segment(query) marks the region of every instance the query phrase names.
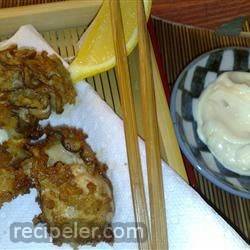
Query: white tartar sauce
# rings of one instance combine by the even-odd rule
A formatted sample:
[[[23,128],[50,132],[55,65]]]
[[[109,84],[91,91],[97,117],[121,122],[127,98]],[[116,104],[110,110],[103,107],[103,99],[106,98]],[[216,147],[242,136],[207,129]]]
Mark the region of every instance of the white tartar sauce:
[[[240,72],[228,72],[221,75],[203,91],[198,101],[194,116],[198,124],[197,129],[198,134],[201,140],[207,145],[209,149],[219,161],[227,168],[237,173],[250,176],[250,73]]]

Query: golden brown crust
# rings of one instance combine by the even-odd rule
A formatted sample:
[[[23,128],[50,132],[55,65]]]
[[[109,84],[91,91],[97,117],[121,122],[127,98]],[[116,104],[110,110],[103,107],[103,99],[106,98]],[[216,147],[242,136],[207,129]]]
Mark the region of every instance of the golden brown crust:
[[[13,45],[0,51],[0,128],[6,131],[9,139],[0,146],[0,156],[8,160],[2,161],[2,165],[0,165],[0,180],[2,180],[0,191],[0,207],[4,201],[10,201],[19,194],[27,192],[32,183],[28,178],[29,177],[32,158],[32,154],[27,147],[28,143],[28,138],[37,139],[44,133],[38,123],[42,119],[48,118],[52,110],[58,113],[63,112],[63,106],[67,103],[74,103],[76,94],[68,72],[64,67],[61,61],[54,55],[50,56],[44,51],[40,53],[32,49],[24,48],[18,49],[16,45]],[[36,163],[41,164],[41,159],[36,157]],[[5,191],[4,186],[8,187]]]
[[[13,158],[12,154],[8,152],[5,148],[1,146],[0,149],[0,157],[1,161],[0,168],[0,207],[6,202],[10,201],[19,195],[22,194],[28,193],[31,186],[30,178],[25,174],[22,168],[20,168],[18,164],[16,158],[13,163]],[[15,164],[14,162],[16,162],[16,166]],[[12,166],[15,165],[16,167]]]
[[[87,136],[81,130],[68,127],[57,127],[53,128],[48,126],[44,130],[46,139],[32,143],[24,139],[15,140],[11,139],[0,146],[0,157],[2,160],[2,165],[0,165],[0,183],[0,206],[5,202],[10,201],[18,195],[23,194],[28,192],[30,187],[34,186],[38,191],[39,195],[38,199],[42,212],[35,220],[38,222],[43,222],[47,224],[48,231],[51,235],[55,244],[59,245],[65,242],[79,244],[95,244],[101,241],[113,243],[113,236],[111,222],[114,212],[114,206],[112,190],[112,186],[106,175],[107,166],[99,162],[91,148],[86,141]],[[65,230],[76,230],[71,237],[63,235]],[[59,237],[53,237],[53,227],[61,232]],[[82,230],[86,233],[81,234]],[[51,165],[51,156],[53,160]]]
[[[9,202],[18,195],[27,193],[32,186],[38,190],[38,199],[42,213],[33,220],[37,222],[45,222],[54,242],[59,245],[65,242],[77,244],[95,244],[101,241],[113,242],[113,234],[111,226],[111,222],[114,212],[114,203],[111,183],[106,176],[107,166],[99,161],[86,140],[87,136],[81,130],[65,126],[40,128],[39,124],[40,120],[48,118],[52,110],[58,113],[63,112],[64,105],[74,103],[76,94],[68,72],[56,55],[49,56],[45,51],[39,53],[32,49],[18,49],[15,45],[0,51],[0,128],[7,131],[9,139],[0,146],[0,208],[4,202]],[[76,230],[71,237],[66,237],[63,233],[66,228]],[[53,235],[53,227],[57,228],[62,232],[58,238]],[[36,141],[40,136],[45,135],[45,139]],[[81,233],[81,229],[85,230],[84,236]],[[88,236],[85,231],[89,230]]]
[[[93,176],[87,172],[84,165],[78,164],[67,165],[59,162],[50,167],[36,167],[32,169],[32,176],[35,181],[35,186],[39,192],[39,199],[42,212],[36,219],[36,222],[46,222],[48,231],[52,237],[55,244],[60,245],[64,242],[69,242],[79,244],[95,244],[101,241],[113,242],[113,235],[111,225],[111,221],[114,211],[112,192],[110,184],[106,179],[99,175]],[[54,237],[53,232],[54,227],[61,232],[59,236]],[[66,237],[64,234],[65,230],[71,230],[73,233]],[[82,230],[88,231],[88,234],[81,234]]]
[[[5,202],[9,202],[13,199],[22,194],[28,193],[31,185],[30,180],[26,174],[21,170],[23,169],[19,169],[0,167],[0,208]]]
[[[48,118],[51,112],[61,113],[65,104],[71,104],[75,102],[76,93],[70,78],[69,72],[64,67],[60,59],[54,55],[49,56],[45,51],[39,53],[32,49],[20,48],[18,49],[16,45],[13,45],[6,49],[0,51],[0,105],[4,105],[5,110],[8,110],[8,117],[13,117],[16,119],[11,124],[10,129],[16,128],[16,131],[22,133],[25,137],[29,136],[29,131],[37,131],[39,120]],[[1,116],[0,117],[0,124],[4,122]],[[7,130],[9,125],[5,124]]]
[[[87,171],[93,174],[97,174],[105,176],[107,169],[107,165],[98,161],[96,155],[86,141],[87,136],[82,130],[71,127],[64,126],[60,126],[54,127],[48,126],[44,128],[44,135],[46,135],[46,138],[40,141],[33,144],[27,144],[26,147],[35,158],[43,159],[47,161],[46,165],[60,161],[64,163],[84,163],[86,167]],[[52,157],[53,160],[48,158]]]
[[[111,183],[105,175],[107,169],[106,165],[99,162],[91,148],[86,141],[87,136],[81,130],[64,126],[51,128],[49,126],[44,129],[46,136],[44,140],[31,147],[34,158],[44,159],[45,165],[39,164],[33,164],[31,175],[36,187],[39,192],[39,201],[42,211],[35,221],[45,222],[48,227],[48,232],[53,236],[52,228],[57,227],[61,233],[59,238],[53,238],[54,243],[59,245],[64,242],[72,242],[78,244],[97,243],[101,241],[113,242],[113,235],[111,226],[110,226],[114,211],[114,207]],[[63,236],[63,233],[66,228],[76,229],[78,232],[72,237],[68,238]],[[79,232],[81,229],[96,231],[88,235],[82,236]],[[70,155],[66,156],[70,151]]]
[[[91,148],[86,141],[87,136],[81,130],[65,126],[55,127],[48,127],[44,128],[45,139],[32,143],[25,144],[25,149],[33,156],[24,160],[21,165],[27,175],[29,175],[32,182],[39,194],[38,199],[42,213],[33,220],[37,222],[43,222],[47,224],[48,231],[52,237],[55,244],[59,245],[64,242],[68,242],[78,244],[95,244],[101,241],[113,242],[113,235],[111,226],[111,222],[114,211],[114,206],[111,181],[106,177],[107,166],[99,162]],[[65,229],[70,230],[77,230],[71,238],[64,237],[63,233]],[[61,233],[59,237],[53,237],[53,228],[59,229]],[[81,235],[80,230],[89,230],[89,235]]]

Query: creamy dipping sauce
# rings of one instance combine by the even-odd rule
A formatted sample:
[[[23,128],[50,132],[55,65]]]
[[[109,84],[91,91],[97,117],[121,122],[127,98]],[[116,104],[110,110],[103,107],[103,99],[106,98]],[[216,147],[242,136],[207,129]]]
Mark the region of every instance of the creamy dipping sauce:
[[[207,145],[209,149],[219,161],[227,168],[237,173],[250,176],[250,73],[240,72],[227,72],[218,77],[216,81],[208,86],[203,92],[198,101],[196,112],[194,115],[198,125],[197,130],[200,139]]]

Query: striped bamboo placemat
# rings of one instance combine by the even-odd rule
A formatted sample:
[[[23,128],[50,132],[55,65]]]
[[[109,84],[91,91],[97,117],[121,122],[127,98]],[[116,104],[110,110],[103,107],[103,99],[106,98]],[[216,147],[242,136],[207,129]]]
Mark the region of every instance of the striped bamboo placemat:
[[[217,36],[214,31],[204,29],[200,29],[170,22],[154,17],[153,20],[153,25],[158,42],[163,61],[164,68],[168,75],[170,87],[173,87],[175,80],[186,65],[199,55],[210,50],[217,48],[231,46],[237,46],[250,47],[250,39],[248,38],[239,37]],[[243,199],[223,191],[204,178],[195,170],[195,173],[197,181],[197,188],[205,200],[210,204],[235,228],[248,243],[250,243],[250,200]]]

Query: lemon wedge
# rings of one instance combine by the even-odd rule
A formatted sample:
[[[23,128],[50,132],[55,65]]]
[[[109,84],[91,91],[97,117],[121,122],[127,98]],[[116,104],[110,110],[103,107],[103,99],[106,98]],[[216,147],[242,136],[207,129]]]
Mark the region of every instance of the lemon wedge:
[[[104,1],[97,15],[80,40],[80,48],[75,60],[71,64],[69,68],[73,82],[76,82],[85,78],[105,71],[115,66],[115,55],[112,37],[112,31],[109,4],[109,0],[104,0]],[[126,47],[128,55],[133,50],[137,43],[137,0],[121,0],[120,3],[123,21],[126,43]],[[144,0],[146,16],[149,17],[152,3],[152,0]]]

